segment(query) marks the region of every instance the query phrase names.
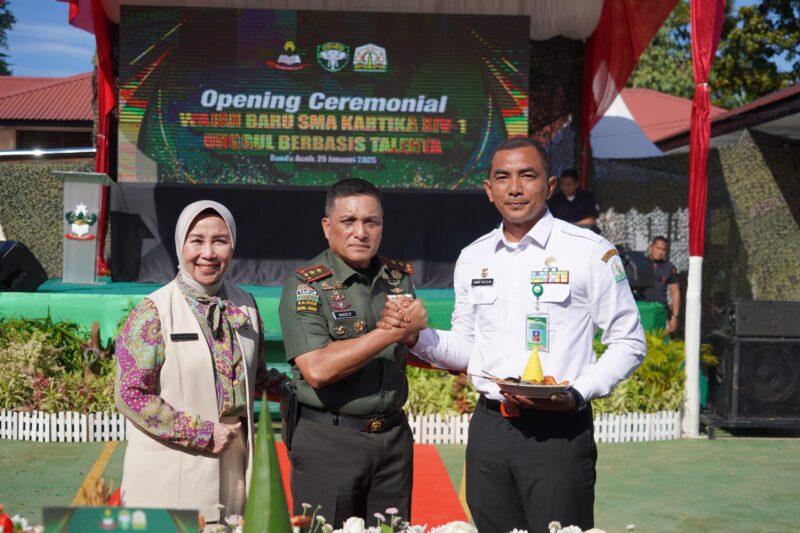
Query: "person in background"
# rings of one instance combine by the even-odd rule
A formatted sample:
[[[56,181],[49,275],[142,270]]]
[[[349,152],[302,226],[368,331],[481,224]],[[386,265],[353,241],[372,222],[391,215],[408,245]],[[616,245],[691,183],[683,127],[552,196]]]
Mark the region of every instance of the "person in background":
[[[230,264],[236,242],[236,225],[229,210],[215,201],[202,201],[190,204],[182,211],[174,231],[179,270],[176,279],[144,298],[132,311],[116,343],[117,375],[115,383],[115,404],[133,425],[125,452],[121,490],[122,503],[126,506],[200,510],[210,527],[222,519],[217,504],[223,504],[227,515],[243,515],[253,451],[253,399],[263,391],[276,398],[283,376],[275,371],[268,372],[263,360],[263,325],[254,298],[223,278]]]
[[[648,248],[647,256],[652,267],[653,275],[653,286],[645,289],[642,294],[644,300],[663,304],[667,313],[667,330],[668,334],[674,334],[678,328],[681,302],[680,285],[676,267],[668,260],[669,250],[669,240],[662,236],[656,236],[652,240]],[[669,302],[667,293],[669,290]]]
[[[562,172],[558,182],[558,190],[550,198],[547,205],[553,217],[583,227],[587,228],[599,233],[597,226],[598,208],[594,196],[589,192],[579,188],[579,180],[576,170],[568,169]]]

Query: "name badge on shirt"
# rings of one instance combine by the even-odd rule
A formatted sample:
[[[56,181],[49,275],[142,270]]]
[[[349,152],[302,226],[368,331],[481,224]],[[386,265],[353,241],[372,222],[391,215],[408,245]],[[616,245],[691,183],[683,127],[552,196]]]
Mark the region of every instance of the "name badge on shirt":
[[[357,312],[354,310],[347,310],[343,311],[332,311],[335,320],[354,318],[357,318]]]
[[[494,278],[490,278],[486,279],[472,279],[471,284],[473,287],[480,286],[493,286],[494,282]]]
[[[536,347],[541,351],[549,351],[548,314],[533,314],[526,317],[526,350],[529,351]]]
[[[177,342],[192,341],[199,340],[199,337],[197,333],[174,333],[169,335],[172,342]]]

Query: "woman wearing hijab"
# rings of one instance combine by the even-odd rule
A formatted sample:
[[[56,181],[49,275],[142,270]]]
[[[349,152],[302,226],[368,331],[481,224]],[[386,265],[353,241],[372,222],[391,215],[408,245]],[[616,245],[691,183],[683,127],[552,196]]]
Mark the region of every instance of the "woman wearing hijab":
[[[175,231],[175,243],[180,265],[176,279],[145,298],[134,308],[117,341],[116,406],[132,424],[123,466],[122,499],[124,506],[198,509],[210,524],[221,520],[218,504],[224,505],[226,515],[243,514],[252,457],[253,418],[252,409],[256,392],[279,385],[281,374],[267,372],[263,359],[263,325],[253,297],[223,279],[232,258],[236,240],[236,226],[229,210],[217,202],[202,201],[189,204],[181,213]]]

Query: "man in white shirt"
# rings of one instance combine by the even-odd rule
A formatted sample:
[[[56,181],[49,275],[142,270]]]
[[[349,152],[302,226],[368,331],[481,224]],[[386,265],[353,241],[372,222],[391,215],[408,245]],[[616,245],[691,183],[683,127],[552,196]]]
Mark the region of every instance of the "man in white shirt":
[[[455,303],[451,331],[427,329],[406,339],[414,354],[438,367],[468,372],[481,397],[470,425],[466,462],[467,502],[479,531],[497,532],[520,528],[543,533],[552,519],[586,529],[593,527],[596,451],[589,400],[606,395],[642,363],[646,349],[640,318],[616,248],[593,232],[553,218],[547,210],[546,201],[554,190],[556,178],[550,175],[548,158],[540,144],[525,138],[512,138],[500,144],[493,155],[489,177],[484,183],[486,193],[503,218],[501,226],[464,248],[457,262],[454,275]],[[521,376],[533,347],[538,349],[544,373],[572,385],[564,393],[539,400],[503,394],[495,383],[480,376],[490,374],[501,378]],[[389,306],[382,319],[381,327],[403,327],[402,306],[416,306],[420,303],[407,301],[398,306]],[[609,348],[598,361],[591,344],[598,328],[603,330],[602,342]]]

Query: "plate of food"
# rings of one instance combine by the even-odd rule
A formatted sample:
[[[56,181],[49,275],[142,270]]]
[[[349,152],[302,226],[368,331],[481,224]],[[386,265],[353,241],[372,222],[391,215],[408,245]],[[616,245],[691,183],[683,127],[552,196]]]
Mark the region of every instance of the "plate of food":
[[[483,376],[499,385],[500,390],[510,394],[523,396],[534,399],[546,399],[555,394],[559,394],[565,391],[569,386],[569,381],[558,382],[551,376],[544,376],[544,379],[540,381],[532,380],[524,380],[517,378],[510,378],[502,379]]]

